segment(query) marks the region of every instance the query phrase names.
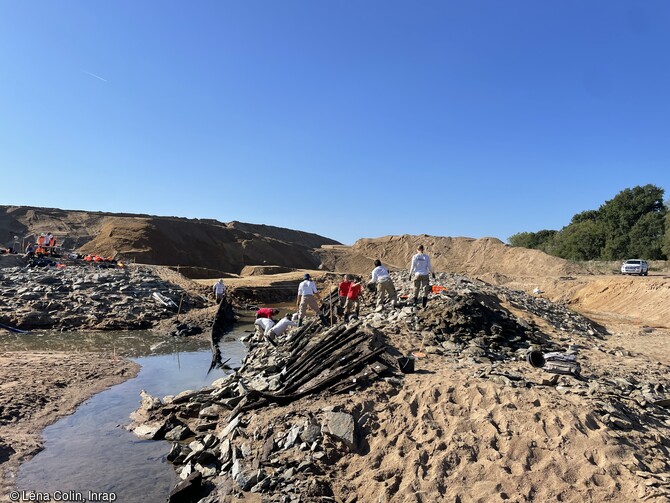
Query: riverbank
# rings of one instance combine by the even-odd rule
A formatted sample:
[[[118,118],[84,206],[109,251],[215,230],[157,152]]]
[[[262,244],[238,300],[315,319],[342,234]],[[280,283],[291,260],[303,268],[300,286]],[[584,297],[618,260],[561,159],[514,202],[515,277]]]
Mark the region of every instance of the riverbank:
[[[105,389],[135,376],[140,367],[132,362],[116,358],[114,354],[104,353],[46,352],[6,352],[0,352],[0,502],[7,499],[20,464],[33,456],[43,448],[41,430],[59,419],[70,414],[85,400]]]

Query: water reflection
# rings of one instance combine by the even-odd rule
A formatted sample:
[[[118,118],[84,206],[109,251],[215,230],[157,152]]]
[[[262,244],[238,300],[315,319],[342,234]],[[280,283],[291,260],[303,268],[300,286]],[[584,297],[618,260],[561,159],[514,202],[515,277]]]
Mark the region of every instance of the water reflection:
[[[20,468],[17,483],[19,490],[49,492],[74,490],[79,491],[116,492],[117,501],[131,502],[150,501],[163,501],[176,482],[176,476],[171,466],[165,462],[169,442],[141,441],[123,427],[129,423],[129,415],[140,404],[139,393],[142,389],[153,395],[161,397],[188,389],[199,389],[226,374],[218,368],[207,374],[211,358],[208,340],[163,339],[140,332],[107,332],[103,333],[37,333],[23,335],[10,343],[3,339],[3,350],[49,350],[116,351],[117,355],[130,357],[142,367],[137,377],[96,395],[79,407],[76,412],[44,430],[45,449]],[[249,327],[242,325],[220,343],[222,353],[234,365],[240,365],[246,351],[239,339]]]
[[[8,333],[0,339],[0,349],[6,351],[64,351],[87,352],[104,352],[115,353],[119,356],[134,358],[151,355],[171,354],[179,352],[198,351],[210,346],[206,337],[196,338],[162,337],[148,331],[107,331],[85,332],[34,331],[27,334],[14,334]],[[235,336],[228,336],[230,341]]]

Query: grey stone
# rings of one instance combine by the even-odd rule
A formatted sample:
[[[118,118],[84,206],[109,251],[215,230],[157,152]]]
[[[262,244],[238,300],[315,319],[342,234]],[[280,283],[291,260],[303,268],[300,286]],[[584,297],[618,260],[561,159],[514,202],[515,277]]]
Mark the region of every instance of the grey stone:
[[[296,425],[291,428],[288,433],[284,441],[284,449],[288,449],[294,446],[300,434],[300,427]]]
[[[215,404],[202,408],[199,412],[199,417],[208,418],[217,418],[227,411],[219,405]]]
[[[173,461],[178,458],[181,453],[182,449],[181,445],[177,442],[173,442],[170,450],[166,457],[167,461],[171,462],[175,462]]]
[[[204,478],[210,478],[214,477],[218,474],[218,470],[216,465],[212,464],[204,464],[196,463],[194,469],[201,473]]]
[[[349,414],[338,412],[329,412],[325,414],[325,428],[331,435],[344,443],[350,451],[355,451],[355,422],[353,417]]]
[[[304,442],[310,444],[317,441],[321,436],[321,428],[318,424],[310,423],[300,432],[300,439]]]
[[[249,491],[258,481],[258,475],[257,471],[251,470],[245,470],[243,471],[239,471],[234,477],[235,482],[241,489],[245,491]]]
[[[183,440],[188,437],[192,435],[192,433],[188,427],[181,425],[177,426],[166,433],[164,439],[171,441],[176,441]]]
[[[250,489],[250,492],[254,493],[265,492],[269,490],[272,484],[272,479],[268,477],[264,478]]]
[[[168,503],[184,503],[194,501],[196,499],[201,486],[202,474],[196,471],[188,474],[181,483],[178,484],[168,497]]]
[[[219,457],[222,463],[229,461],[232,457],[231,445],[229,439],[224,439],[221,443],[219,447],[220,454]]]
[[[229,436],[232,431],[239,425],[241,420],[239,415],[238,415],[218,434],[218,438],[222,440]]]
[[[156,422],[152,423],[148,423],[140,425],[136,427],[132,430],[135,435],[142,439],[147,440],[159,440],[163,438],[164,432],[164,422]]]

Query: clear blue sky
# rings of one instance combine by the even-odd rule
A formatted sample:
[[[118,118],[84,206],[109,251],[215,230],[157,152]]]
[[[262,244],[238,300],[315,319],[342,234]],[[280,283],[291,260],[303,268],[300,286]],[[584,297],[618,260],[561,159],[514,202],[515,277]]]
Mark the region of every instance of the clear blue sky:
[[[253,1],[47,1],[0,0],[0,203],[246,221],[308,230],[351,244],[356,238],[408,233],[507,239],[512,233],[562,228],[576,212],[597,208],[625,188],[652,183],[670,192],[670,3],[666,1],[566,0],[544,1]]]

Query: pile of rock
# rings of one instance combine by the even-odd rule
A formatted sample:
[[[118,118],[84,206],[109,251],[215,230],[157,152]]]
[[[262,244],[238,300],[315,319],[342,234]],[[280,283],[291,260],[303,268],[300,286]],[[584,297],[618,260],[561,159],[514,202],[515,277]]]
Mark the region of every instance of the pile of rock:
[[[511,290],[453,274],[440,273],[434,281],[440,292],[432,295],[425,309],[412,306],[413,285],[403,273],[391,273],[396,287],[401,292],[406,292],[398,309],[382,312],[374,312],[374,298],[368,297],[366,306],[368,314],[361,318],[371,326],[381,329],[388,334],[411,334],[430,353],[463,357],[477,363],[487,363],[520,358],[532,346],[540,346],[548,350],[561,349],[557,343],[592,339],[605,336],[604,331],[590,320],[570,310],[566,306],[529,295],[522,291]],[[565,333],[565,341],[559,341],[545,334],[533,317]],[[522,312],[523,317],[513,314],[512,309]]]
[[[162,400],[143,394],[142,407],[131,416],[136,422],[131,427],[137,436],[146,439],[165,439],[173,442],[167,459],[178,467],[177,472],[184,483],[175,490],[171,501],[181,501],[179,493],[192,491],[194,482],[199,485],[203,478],[209,486],[204,493],[220,487],[220,493],[213,492],[206,501],[218,501],[221,496],[243,492],[261,493],[275,496],[275,501],[294,501],[306,496],[332,496],[332,491],[325,475],[329,466],[342,456],[358,449],[360,426],[353,416],[335,407],[324,407],[315,414],[288,413],[280,417],[268,428],[249,430],[249,421],[239,414],[229,421],[224,420],[238,392],[232,379],[222,379],[215,382],[212,387],[195,392],[188,391]]]
[[[22,268],[16,267],[0,269],[0,323],[11,325],[24,329],[143,329],[152,327],[157,321],[174,315],[176,306],[182,299],[182,313],[196,307],[203,307],[206,301],[200,297],[191,295],[176,285],[162,280],[152,271],[141,266],[99,269],[92,266],[69,266],[62,268]],[[175,303],[169,308],[153,296],[156,291]]]
[[[174,492],[172,499],[203,497],[202,502],[215,502],[247,492],[262,493],[264,501],[334,501],[329,470],[335,461],[352,452],[362,452],[373,418],[355,403],[348,409],[323,405],[331,394],[354,393],[377,382],[377,392],[393,395],[404,381],[395,367],[396,358],[419,348],[463,367],[472,366],[474,378],[491,380],[502,386],[525,387],[552,385],[561,393],[582,395],[604,424],[616,430],[637,429],[639,443],[652,446],[655,433],[640,426],[644,417],[664,425],[663,375],[644,370],[653,380],[622,379],[619,375],[592,376],[590,383],[565,376],[540,383],[528,381],[521,367],[532,368],[524,360],[526,352],[534,345],[547,350],[570,349],[575,352],[585,345],[596,349],[605,333],[587,319],[545,299],[453,275],[439,274],[437,282],[444,289],[432,296],[426,309],[417,308],[404,301],[399,306],[376,311],[373,296],[364,297],[360,318],[326,327],[316,320],[279,339],[278,348],[262,340],[254,341],[242,367],[234,374],[213,382],[213,386],[161,399],[145,396],[141,408],[133,414],[130,429],[144,438],[165,439],[173,442],[168,458],[184,481]],[[267,406],[272,418],[260,427],[253,410]],[[283,409],[270,409],[277,405],[286,405],[311,393],[315,401]],[[393,280],[401,293],[411,292],[411,283],[396,273]],[[361,365],[346,367],[346,363],[376,353]],[[551,335],[544,332],[542,326],[555,328]]]

